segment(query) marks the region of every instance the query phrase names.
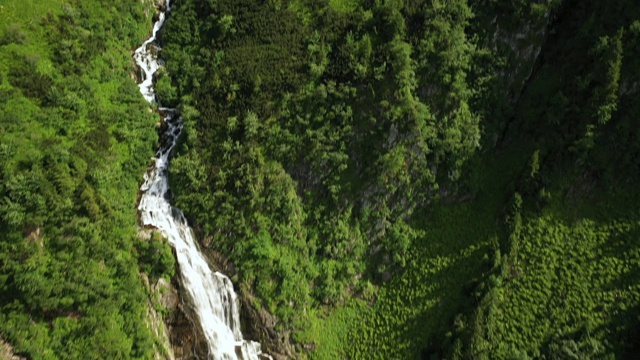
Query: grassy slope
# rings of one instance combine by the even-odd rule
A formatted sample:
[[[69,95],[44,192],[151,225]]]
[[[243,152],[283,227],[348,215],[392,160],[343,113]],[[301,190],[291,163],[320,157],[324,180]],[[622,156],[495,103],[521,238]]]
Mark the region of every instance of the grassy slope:
[[[297,335],[299,340],[315,343],[316,349],[309,355],[313,359],[336,359],[340,358],[363,359],[405,359],[415,357],[427,348],[441,349],[442,334],[448,333],[456,314],[469,306],[472,297],[469,285],[480,281],[488,266],[486,255],[497,241],[497,229],[495,225],[501,213],[500,191],[509,177],[503,177],[496,180],[493,175],[498,171],[509,172],[510,168],[503,162],[477,159],[473,175],[482,190],[473,201],[462,203],[435,203],[429,210],[431,214],[417,215],[421,220],[419,227],[427,230],[422,238],[411,247],[411,260],[401,275],[382,285],[364,299],[354,299],[345,307],[319,314],[306,332]],[[348,3],[330,2],[337,11],[349,12]]]
[[[463,358],[499,358],[549,355],[564,356],[571,352],[580,358],[607,354],[622,358],[633,354],[640,300],[640,252],[639,247],[640,215],[637,209],[638,195],[635,188],[623,185],[634,176],[623,172],[614,184],[591,179],[577,163],[565,164],[554,170],[547,169],[545,204],[541,207],[536,199],[525,199],[519,245],[516,250],[510,249],[504,227],[507,205],[529,167],[531,156],[538,147],[552,146],[542,131],[540,138],[532,140],[525,130],[520,134],[509,134],[504,146],[484,152],[471,162],[468,180],[477,195],[473,200],[458,204],[437,203],[431,208],[432,214],[424,218],[423,228],[428,229],[424,239],[413,248],[413,260],[402,275],[383,285],[374,304],[356,299],[346,308],[335,310],[321,320],[302,338],[315,341],[317,348],[312,359],[353,358],[403,359],[447,353],[461,333],[470,334],[471,349]],[[546,68],[533,78],[534,85],[524,93],[521,106],[514,115],[534,123],[546,94],[556,90],[562,75],[552,68]],[[499,267],[504,276],[490,278],[496,248],[505,248],[509,251]],[[491,293],[489,289],[497,289],[497,300],[487,301]],[[478,314],[490,311],[486,318]]]
[[[319,346],[311,356],[315,359],[350,358],[401,359],[412,358],[424,351],[441,351],[447,344],[442,342],[450,333],[455,317],[461,310],[470,308],[479,301],[473,293],[475,286],[485,278],[485,273],[491,268],[491,259],[499,240],[501,219],[503,214],[503,190],[513,175],[514,167],[509,165],[518,161],[518,152],[504,152],[506,159],[489,156],[476,160],[474,175],[480,190],[473,200],[460,203],[435,203],[431,209],[432,213],[423,218],[422,228],[427,229],[426,234],[412,249],[412,260],[404,272],[381,287],[373,305],[364,300],[354,300],[346,309],[339,309],[320,321],[313,333],[305,334]]]
[[[562,340],[586,337],[596,339],[601,350],[623,356],[630,353],[629,343],[623,343],[632,334],[640,302],[638,276],[640,260],[639,240],[640,218],[637,209],[637,194],[631,189],[621,189],[616,193],[598,188],[588,197],[575,204],[567,204],[561,191],[553,195],[551,203],[540,213],[525,214],[519,252],[510,254],[509,270],[513,275],[500,286],[502,296],[491,319],[495,333],[488,337],[491,351],[484,353],[491,358],[526,352],[535,356],[554,339]],[[467,320],[456,323],[456,315],[465,309],[479,305],[482,298],[474,296],[474,287],[487,277],[500,234],[506,183],[513,177],[513,168],[526,166],[526,156],[509,155],[508,149],[499,158],[490,153],[478,167],[485,173],[482,189],[474,200],[460,204],[439,204],[434,207],[434,214],[425,221],[425,228],[429,229],[423,241],[413,249],[413,260],[403,274],[381,287],[374,305],[356,299],[347,307],[333,311],[300,338],[315,341],[317,348],[311,357],[315,359],[351,358],[400,359],[413,358],[419,354],[442,353],[454,341],[456,332],[473,325]]]

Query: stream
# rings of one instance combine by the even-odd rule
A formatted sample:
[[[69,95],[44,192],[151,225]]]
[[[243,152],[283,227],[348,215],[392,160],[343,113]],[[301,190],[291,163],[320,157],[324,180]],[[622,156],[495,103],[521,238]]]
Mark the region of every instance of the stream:
[[[180,296],[194,312],[198,324],[202,329],[208,345],[209,359],[215,360],[250,359],[271,359],[270,355],[262,354],[259,342],[244,340],[241,332],[239,313],[239,302],[231,281],[227,276],[211,270],[204,256],[200,251],[198,245],[182,211],[169,203],[170,194],[167,175],[171,152],[182,130],[182,121],[176,109],[160,107],[158,109],[166,125],[161,144],[153,160],[153,166],[144,173],[144,182],[140,189],[142,194],[138,208],[142,224],[159,230],[175,250],[183,292]],[[153,81],[153,74],[159,69],[158,56],[160,49],[156,36],[163,24],[167,15],[171,11],[169,1],[166,0],[166,9],[154,24],[152,36],[135,50],[134,57],[141,72],[140,92],[149,103],[160,102],[156,97]]]

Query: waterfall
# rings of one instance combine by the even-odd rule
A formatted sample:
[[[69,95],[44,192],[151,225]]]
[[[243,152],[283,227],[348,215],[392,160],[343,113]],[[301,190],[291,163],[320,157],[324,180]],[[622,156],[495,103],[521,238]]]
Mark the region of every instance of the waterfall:
[[[205,258],[199,250],[192,232],[181,210],[171,206],[167,199],[169,195],[169,188],[167,176],[171,150],[175,145],[182,129],[182,121],[176,109],[159,107],[159,111],[166,125],[163,141],[153,160],[155,164],[144,175],[144,182],[141,188],[142,196],[138,207],[143,224],[157,228],[175,249],[179,271],[184,290],[183,298],[191,305],[202,328],[208,344],[209,358],[214,360],[223,359],[272,359],[261,352],[260,343],[243,340],[239,317],[239,302],[232,283],[228,277],[218,272],[211,271]],[[141,71],[142,80],[139,84],[140,91],[147,101],[151,103],[157,99],[153,85],[153,75],[159,67],[157,55],[160,49],[156,39],[157,32],[161,28],[170,9],[169,0],[166,0],[166,10],[160,14],[158,21],[154,24],[152,36],[135,50],[134,58]]]

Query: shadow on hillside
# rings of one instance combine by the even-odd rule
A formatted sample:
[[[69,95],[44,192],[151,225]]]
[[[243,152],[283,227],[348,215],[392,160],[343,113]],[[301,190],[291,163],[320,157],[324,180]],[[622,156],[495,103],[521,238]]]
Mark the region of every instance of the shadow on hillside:
[[[612,334],[611,339],[615,339],[615,343],[611,344],[614,348],[618,348],[620,352],[616,354],[617,358],[634,359],[640,352],[640,303],[638,303],[638,285],[640,285],[640,261],[632,252],[640,247],[640,226],[637,225],[629,231],[621,231],[616,234],[612,234],[607,241],[600,246],[602,257],[615,257],[625,260],[622,273],[604,285],[604,289],[614,293],[614,300],[612,306],[611,316],[601,330]],[[629,308],[629,302],[634,303]]]

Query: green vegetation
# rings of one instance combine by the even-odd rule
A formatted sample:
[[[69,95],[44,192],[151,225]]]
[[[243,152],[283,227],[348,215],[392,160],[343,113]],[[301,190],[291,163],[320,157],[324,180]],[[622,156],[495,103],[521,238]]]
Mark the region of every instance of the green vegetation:
[[[636,352],[640,305],[637,196],[638,156],[637,108],[640,7],[631,1],[392,1],[305,1],[183,1],[177,2],[164,34],[169,79],[164,86],[184,112],[186,134],[170,172],[177,203],[211,240],[211,248],[228,256],[238,269],[238,278],[255,296],[255,307],[264,307],[281,319],[280,327],[292,329],[300,356],[319,359],[355,358],[502,358],[625,358]]]
[[[176,202],[207,240],[210,251],[222,254],[234,264],[237,286],[253,304],[279,317],[275,330],[291,330],[299,357],[311,359],[632,359],[640,350],[640,196],[636,188],[640,170],[640,108],[636,100],[640,87],[640,5],[630,0],[597,1],[415,0],[177,0],[163,34],[163,55],[169,66],[158,75],[157,88],[164,105],[179,106],[186,126],[169,174]],[[156,120],[129,77],[133,65],[129,54],[148,31],[149,19],[139,1],[72,0],[0,2],[0,318],[0,338],[14,345],[16,353],[32,358],[150,358],[154,341],[144,322],[148,299],[138,273],[144,272],[153,279],[174,277],[175,260],[165,240],[155,233],[148,242],[136,239],[135,199],[137,186],[154,148]],[[275,339],[260,339],[268,352]]]
[[[14,346],[15,354],[32,359],[147,359],[152,357],[154,339],[146,324],[147,294],[138,273],[144,268],[155,276],[170,276],[173,269],[173,258],[166,242],[143,243],[136,237],[136,200],[138,184],[153,152],[157,138],[154,127],[157,117],[149,111],[130,75],[134,72],[130,50],[141,43],[150,27],[149,6],[133,0],[115,2],[99,0],[49,1],[0,1],[0,337]],[[171,257],[157,259],[155,253],[167,254]]]

